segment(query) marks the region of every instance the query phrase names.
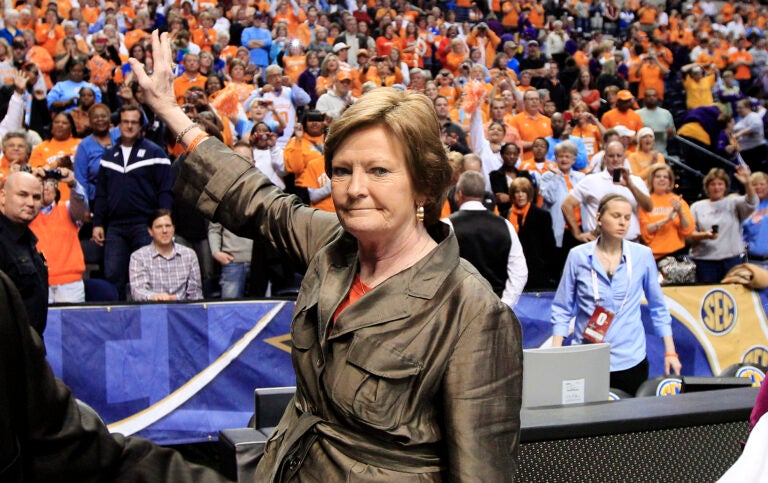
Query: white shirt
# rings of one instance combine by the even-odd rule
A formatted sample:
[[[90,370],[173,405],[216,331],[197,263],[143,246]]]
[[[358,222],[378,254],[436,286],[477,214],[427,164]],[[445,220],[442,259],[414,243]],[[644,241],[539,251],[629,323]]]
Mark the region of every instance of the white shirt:
[[[282,178],[286,173],[284,164],[283,149],[276,145],[268,149],[262,150],[254,148],[253,151],[254,164],[262,173],[268,177],[273,184],[283,190],[286,188]]]
[[[528,274],[528,270],[521,243],[513,226],[507,219],[502,218],[508,228],[511,241],[511,246],[508,257],[507,268],[507,279],[501,300],[511,308],[514,308],[520,297],[527,281]],[[461,205],[460,210],[473,211],[486,211],[486,207],[480,201],[467,201]],[[453,229],[453,225],[448,217],[441,220]]]
[[[640,229],[637,214],[637,201],[628,187],[613,183],[612,176],[607,170],[586,176],[583,180],[576,184],[570,194],[581,203],[582,207],[582,232],[592,232],[597,227],[597,209],[600,201],[604,196],[614,193],[622,195],[630,201],[633,209],[630,227],[624,238],[628,240],[636,240],[640,235]],[[642,192],[648,196],[648,188],[640,177],[631,174],[630,181]],[[588,212],[584,213],[583,208]]]

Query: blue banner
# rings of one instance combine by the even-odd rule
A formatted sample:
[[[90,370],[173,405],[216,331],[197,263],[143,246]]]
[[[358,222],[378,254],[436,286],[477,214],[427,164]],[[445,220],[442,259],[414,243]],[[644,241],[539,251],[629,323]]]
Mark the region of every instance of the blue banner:
[[[253,390],[258,387],[293,386],[295,382],[290,356],[290,324],[293,302],[265,300],[257,301],[69,307],[50,308],[45,337],[48,359],[54,371],[72,390],[74,395],[94,407],[114,432],[145,437],[161,444],[179,444],[215,440],[220,429],[246,426],[253,410]],[[739,286],[728,285],[711,287],[669,287],[664,290],[673,318],[673,333],[685,374],[709,376],[736,362],[768,363],[768,327],[765,314],[768,298]],[[524,348],[535,348],[547,343],[551,335],[550,312],[554,293],[524,293],[515,310],[523,328]],[[651,377],[663,373],[663,343],[654,334],[649,314],[643,310]]]

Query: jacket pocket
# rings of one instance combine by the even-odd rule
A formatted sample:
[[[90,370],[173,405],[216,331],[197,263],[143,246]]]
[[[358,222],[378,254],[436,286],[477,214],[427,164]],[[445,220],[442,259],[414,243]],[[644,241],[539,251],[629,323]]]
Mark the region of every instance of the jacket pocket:
[[[335,402],[345,411],[372,427],[384,430],[391,430],[399,425],[417,376],[421,371],[422,364],[410,358],[392,347],[376,341],[355,335],[347,354],[346,364],[335,379],[332,396]]]
[[[317,294],[310,294],[297,300],[294,312],[291,328],[291,339],[294,348],[304,352],[311,348],[317,341],[318,336],[317,331]]]

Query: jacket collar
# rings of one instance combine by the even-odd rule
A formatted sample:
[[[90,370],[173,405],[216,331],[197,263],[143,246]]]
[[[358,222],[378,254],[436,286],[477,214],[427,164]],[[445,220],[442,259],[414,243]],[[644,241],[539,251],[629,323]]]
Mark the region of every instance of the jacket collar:
[[[414,299],[428,300],[433,299],[445,278],[445,274],[454,270],[459,262],[459,251],[458,242],[448,226],[442,223],[436,223],[430,230],[430,234],[439,244],[434,250],[413,266],[395,275],[378,286],[344,310],[337,319],[329,338],[329,340],[359,329],[406,318],[410,315],[416,301]],[[357,242],[351,235],[344,233],[330,248],[329,252],[331,267],[322,285],[318,302],[320,320],[324,323],[330,319],[334,310],[349,291],[353,279],[358,270]]]

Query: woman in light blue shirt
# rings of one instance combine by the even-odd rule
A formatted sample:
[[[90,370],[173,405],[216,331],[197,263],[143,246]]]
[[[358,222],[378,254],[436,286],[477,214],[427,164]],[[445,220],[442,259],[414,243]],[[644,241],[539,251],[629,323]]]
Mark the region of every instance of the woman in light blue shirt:
[[[663,339],[665,350],[664,366],[666,373],[680,374],[681,367],[672,336],[671,320],[658,279],[658,274],[654,258],[649,248],[623,239],[630,226],[632,206],[629,200],[621,195],[609,194],[599,204],[597,217],[600,235],[596,240],[571,249],[552,307],[553,345],[558,348],[569,334],[569,321],[575,316],[575,324],[572,343],[577,344],[593,341],[611,343],[611,387],[633,394],[648,376],[648,361],[646,355],[645,336],[640,307],[643,293],[647,299],[656,334]],[[594,314],[596,320],[609,320],[603,324],[589,324]]]

